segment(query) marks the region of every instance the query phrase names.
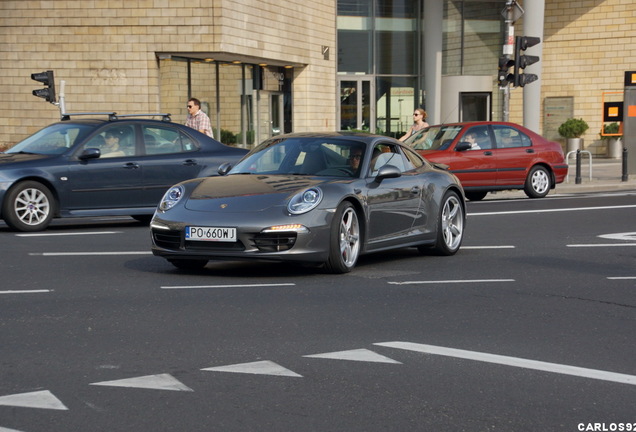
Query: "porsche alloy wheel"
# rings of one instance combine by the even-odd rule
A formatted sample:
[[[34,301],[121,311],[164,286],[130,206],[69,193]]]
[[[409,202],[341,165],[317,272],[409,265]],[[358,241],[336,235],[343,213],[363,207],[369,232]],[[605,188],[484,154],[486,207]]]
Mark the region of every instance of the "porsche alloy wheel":
[[[448,191],[444,196],[440,208],[437,231],[437,240],[432,250],[439,255],[454,255],[459,249],[462,243],[465,220],[465,214],[463,205],[458,194],[453,191]],[[424,253],[429,249],[423,246],[417,248]]]
[[[19,231],[37,231],[44,230],[49,224],[53,216],[54,210],[54,200],[53,195],[47,187],[40,183],[33,181],[25,181],[13,187],[7,194],[4,204],[3,213],[5,221],[12,229]]]
[[[329,258],[325,265],[326,270],[331,273],[345,273],[350,271],[354,268],[360,253],[361,242],[360,227],[357,214],[352,204],[348,202],[343,202],[338,208],[335,214],[331,229],[330,248]]]

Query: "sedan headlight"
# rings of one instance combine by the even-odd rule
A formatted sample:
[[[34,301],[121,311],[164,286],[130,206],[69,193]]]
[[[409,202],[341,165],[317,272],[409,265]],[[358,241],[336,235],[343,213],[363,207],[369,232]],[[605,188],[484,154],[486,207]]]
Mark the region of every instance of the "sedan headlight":
[[[180,185],[172,187],[165,193],[158,206],[158,210],[162,212],[166,212],[172,208],[180,201],[184,194],[184,187]]]
[[[288,207],[288,211],[293,214],[302,214],[310,211],[319,205],[322,199],[323,195],[322,190],[318,188],[310,188],[293,196],[289,202]]]

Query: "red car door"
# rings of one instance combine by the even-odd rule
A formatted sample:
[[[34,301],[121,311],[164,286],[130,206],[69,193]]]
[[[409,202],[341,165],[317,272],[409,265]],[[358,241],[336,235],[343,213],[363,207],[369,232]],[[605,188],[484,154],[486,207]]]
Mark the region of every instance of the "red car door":
[[[497,186],[516,185],[523,185],[526,179],[528,169],[535,157],[532,142],[529,137],[513,127],[497,125],[493,126],[495,136],[497,143],[496,156],[498,165]]]

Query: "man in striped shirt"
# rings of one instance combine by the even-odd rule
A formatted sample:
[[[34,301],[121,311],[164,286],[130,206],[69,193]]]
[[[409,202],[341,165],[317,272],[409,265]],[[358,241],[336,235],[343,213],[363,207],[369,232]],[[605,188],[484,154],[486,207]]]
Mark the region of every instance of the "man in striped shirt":
[[[209,117],[201,110],[201,102],[196,98],[189,99],[187,104],[188,114],[185,125],[209,136],[213,138],[213,134]]]

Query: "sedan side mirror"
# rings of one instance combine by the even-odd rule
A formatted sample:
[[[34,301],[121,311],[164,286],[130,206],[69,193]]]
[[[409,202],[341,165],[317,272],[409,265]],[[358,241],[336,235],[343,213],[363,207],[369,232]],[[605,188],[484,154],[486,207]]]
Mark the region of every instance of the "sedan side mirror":
[[[100,157],[101,155],[101,151],[97,148],[87,148],[79,155],[79,159],[82,160],[95,159]]]
[[[223,163],[223,164],[219,166],[217,173],[222,176],[226,176],[233,166],[229,163]]]
[[[455,151],[464,151],[468,150],[473,146],[468,142],[462,141],[464,142],[459,142],[455,147]]]

